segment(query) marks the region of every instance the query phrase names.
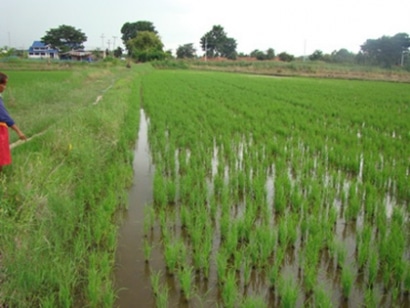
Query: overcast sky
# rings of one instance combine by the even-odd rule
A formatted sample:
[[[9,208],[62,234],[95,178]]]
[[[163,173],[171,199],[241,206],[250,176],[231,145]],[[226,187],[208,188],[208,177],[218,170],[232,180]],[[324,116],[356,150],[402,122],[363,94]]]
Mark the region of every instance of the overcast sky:
[[[179,45],[193,43],[199,56],[203,54],[199,44],[200,38],[215,25],[222,25],[228,37],[236,39],[238,52],[249,53],[256,49],[264,51],[272,47],[277,54],[284,51],[297,56],[308,55],[317,50],[327,53],[344,48],[357,54],[361,46],[367,39],[376,39],[384,35],[392,36],[400,32],[410,33],[410,0],[283,0],[279,1],[269,0],[208,0],[204,1],[186,0],[74,0],[67,1],[35,0],[1,0],[0,9],[0,47],[8,46],[27,49],[36,40],[40,40],[48,30],[57,28],[61,25],[68,25],[80,30],[87,36],[86,49],[123,47],[121,40],[121,28],[125,22],[151,21],[161,37],[165,50],[171,49],[174,54]]]

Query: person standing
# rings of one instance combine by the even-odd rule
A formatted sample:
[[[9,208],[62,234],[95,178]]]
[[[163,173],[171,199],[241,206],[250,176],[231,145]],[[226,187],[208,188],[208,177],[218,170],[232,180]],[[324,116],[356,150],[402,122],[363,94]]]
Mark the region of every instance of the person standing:
[[[0,73],[0,173],[4,165],[11,164],[11,153],[10,149],[9,140],[8,127],[12,128],[17,134],[20,140],[27,140],[27,139],[23,132],[19,128],[14,121],[10,116],[7,110],[4,105],[3,99],[2,98],[2,94],[6,88],[8,79],[7,75],[1,72]]]

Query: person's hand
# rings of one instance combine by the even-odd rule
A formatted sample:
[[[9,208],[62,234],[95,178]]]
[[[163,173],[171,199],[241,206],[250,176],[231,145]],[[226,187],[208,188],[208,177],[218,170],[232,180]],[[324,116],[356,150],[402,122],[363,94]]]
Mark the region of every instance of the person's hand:
[[[27,140],[26,136],[22,133],[19,134],[19,139],[22,140],[26,141]]]

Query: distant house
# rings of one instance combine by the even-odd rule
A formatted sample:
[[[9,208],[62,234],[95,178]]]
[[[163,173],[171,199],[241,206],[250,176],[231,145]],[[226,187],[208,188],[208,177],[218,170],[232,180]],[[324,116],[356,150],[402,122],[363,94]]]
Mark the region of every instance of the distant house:
[[[32,45],[29,49],[28,52],[28,57],[34,59],[59,59],[59,53],[57,49],[53,49],[48,43],[47,45],[40,41],[34,41]]]
[[[63,60],[67,60],[86,61],[91,61],[92,55],[92,53],[90,52],[85,51],[81,50],[72,50],[70,51],[65,53],[61,53],[60,55],[60,59]]]

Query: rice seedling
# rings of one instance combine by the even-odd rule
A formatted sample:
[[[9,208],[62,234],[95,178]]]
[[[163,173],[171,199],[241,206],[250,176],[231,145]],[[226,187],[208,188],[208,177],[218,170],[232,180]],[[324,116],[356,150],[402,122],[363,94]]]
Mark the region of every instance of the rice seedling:
[[[409,295],[410,293],[410,266],[408,263],[407,266],[404,276],[403,283],[403,292],[405,295]]]
[[[186,253],[185,246],[183,242],[179,240],[175,241],[171,241],[165,244],[164,253],[165,260],[167,272],[169,275],[173,275],[176,273],[178,266],[181,262],[185,262]]]
[[[305,292],[309,295],[312,294],[317,284],[317,270],[315,266],[313,265],[307,264],[304,266],[303,277],[303,284]]]
[[[354,274],[349,266],[344,266],[342,269],[341,278],[342,292],[344,300],[346,300],[347,301],[350,295],[354,281]]]
[[[239,305],[240,308],[261,308],[268,307],[268,305],[265,301],[263,297],[261,296],[253,295],[255,296],[248,296],[242,300],[240,304]]]
[[[217,252],[216,259],[217,272],[218,282],[221,286],[222,285],[225,283],[227,271],[228,271],[228,257],[227,252],[223,249],[221,249]]]
[[[147,236],[150,231],[154,228],[155,215],[155,211],[153,207],[149,205],[145,205],[144,210],[144,224],[143,222],[144,235]]]
[[[295,307],[298,299],[299,293],[299,287],[293,278],[281,278],[279,281],[278,291],[280,299],[280,303],[282,307],[290,308],[291,307]]]
[[[149,262],[151,255],[152,251],[152,247],[151,243],[147,240],[145,238],[143,246],[144,256],[144,260],[147,264]]]
[[[331,298],[326,290],[324,290],[323,286],[315,286],[314,291],[314,306],[317,307],[330,308],[334,306],[332,302]]]
[[[236,272],[231,270],[227,270],[226,278],[225,282],[222,287],[221,293],[221,297],[225,307],[235,307],[235,305],[238,299],[238,290],[237,283]]]
[[[378,300],[376,291],[372,288],[367,288],[364,295],[364,305],[367,307],[375,308],[379,307],[379,300]]]
[[[193,274],[193,268],[189,266],[180,266],[178,270],[178,277],[182,292],[185,300],[188,301],[192,298]]]
[[[341,243],[340,242],[336,242],[335,245],[335,251],[337,258],[337,265],[339,269],[343,269],[345,264],[345,261],[347,253],[346,247]]]
[[[168,301],[168,296],[169,292],[167,287],[161,285],[162,273],[163,272],[159,271],[155,273],[151,273],[150,277],[151,287],[152,288],[157,308],[158,307],[167,307]]]
[[[242,259],[243,265],[243,275],[244,285],[245,287],[249,286],[251,278],[252,270],[252,265],[248,258],[244,258]]]

